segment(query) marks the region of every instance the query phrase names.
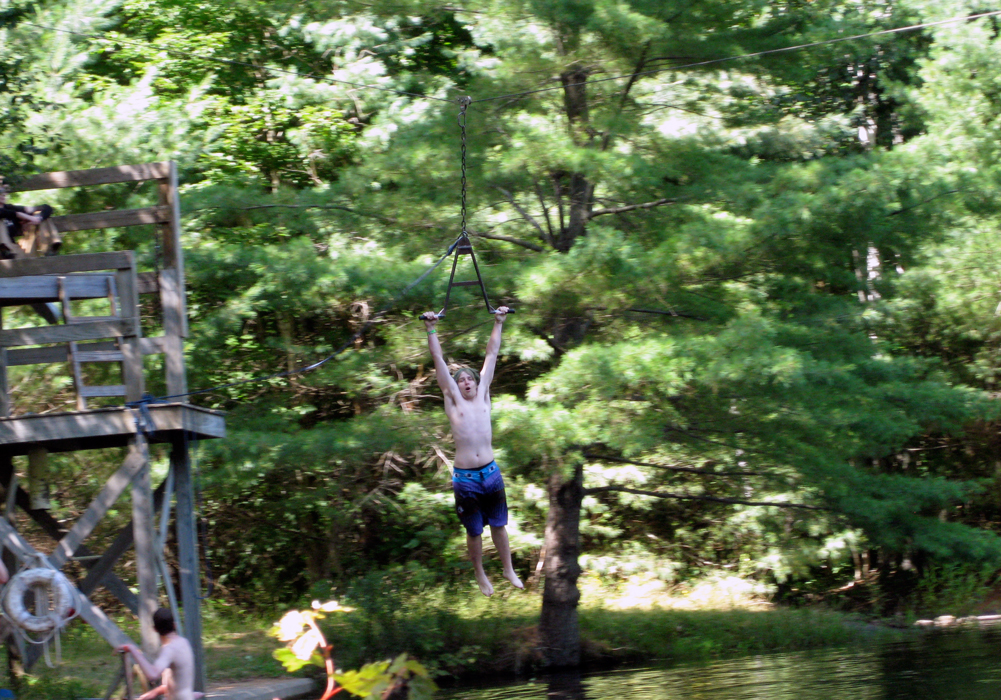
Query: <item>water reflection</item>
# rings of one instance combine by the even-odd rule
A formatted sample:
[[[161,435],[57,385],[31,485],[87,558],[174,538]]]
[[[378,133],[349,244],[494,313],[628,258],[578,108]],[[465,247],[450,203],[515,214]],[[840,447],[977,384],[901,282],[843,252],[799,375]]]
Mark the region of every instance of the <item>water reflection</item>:
[[[716,662],[712,664],[620,670],[595,675],[558,674],[503,687],[454,689],[441,693],[441,698],[469,700],[603,700],[628,697],[632,700],[829,700],[843,696],[856,700],[996,700],[1001,697],[1001,631],[966,632],[922,635],[908,642],[875,646],[865,651],[835,651],[777,654]]]
[[[584,683],[584,676],[578,672],[566,672],[550,675],[547,688],[547,700],[587,700]]]

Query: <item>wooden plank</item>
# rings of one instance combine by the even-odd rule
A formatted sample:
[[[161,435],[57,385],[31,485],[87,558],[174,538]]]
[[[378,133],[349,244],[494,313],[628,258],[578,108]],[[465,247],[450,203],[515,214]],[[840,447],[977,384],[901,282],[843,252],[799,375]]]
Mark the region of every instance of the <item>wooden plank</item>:
[[[0,347],[0,418],[8,418],[11,412],[10,399],[8,383],[8,373],[7,369],[9,365],[8,349],[4,347]]]
[[[117,350],[95,351],[78,351],[75,354],[76,361],[81,363],[88,362],[98,363],[121,362],[124,358],[123,352]]]
[[[170,170],[170,162],[156,162],[136,165],[125,165],[96,169],[54,172],[41,174],[29,178],[15,186],[12,191],[19,192],[129,182],[144,181],[168,177]]]
[[[170,207],[169,225],[164,228],[164,252],[166,259],[165,267],[174,271],[179,296],[178,311],[181,322],[180,336],[185,337],[189,336],[187,316],[185,286],[185,274],[181,236],[181,215],[178,188],[177,162],[170,161],[167,181],[160,184],[160,204]]]
[[[140,295],[157,293],[159,290],[159,284],[158,277],[156,272],[145,272],[137,274],[138,292]]]
[[[49,469],[48,450],[40,446],[33,446],[28,453],[28,480],[31,497],[30,506],[32,510],[47,510],[50,506],[48,483]]]
[[[0,279],[0,302],[6,302],[6,305],[46,302],[60,302],[58,275],[43,275]],[[67,296],[73,299],[86,299],[103,298],[107,296],[107,280],[113,277],[108,273],[78,273],[63,277]]]
[[[172,396],[185,394],[188,390],[185,365],[183,338],[184,331],[183,314],[183,295],[178,282],[178,274],[176,270],[163,270],[160,276],[161,304],[163,311],[164,343],[167,394]]]
[[[31,443],[43,443],[52,453],[68,450],[87,449],[91,446],[125,445],[136,430],[133,412],[123,407],[93,409],[83,412],[37,415],[25,415],[8,419],[0,419],[0,444],[5,452],[17,455],[24,454]],[[169,404],[151,404],[148,409],[158,430],[157,440],[168,439],[170,431],[187,431],[193,439],[225,438],[225,417],[221,412],[179,403]]]
[[[205,664],[202,637],[200,568],[194,504],[194,487],[187,438],[177,437],[171,441],[170,464],[175,476],[176,522],[176,531],[180,577],[181,601],[184,613],[184,624],[188,639],[192,646],[195,662],[195,690],[205,692]]]
[[[151,658],[158,648],[159,636],[155,631],[152,624],[152,617],[158,606],[157,579],[156,565],[157,557],[155,547],[153,501],[148,456],[148,449],[145,437],[139,433],[135,438],[132,447],[133,452],[138,452],[144,455],[143,466],[132,483],[133,534],[137,577],[139,592],[139,611],[140,627],[143,649]]]
[[[50,563],[57,568],[61,568],[76,551],[77,547],[88,537],[101,519],[133,480],[143,469],[146,464],[146,456],[139,450],[133,448],[123,463],[107,482],[104,487],[85,512],[76,522],[73,527],[61,540],[49,558]]]
[[[126,388],[124,385],[108,385],[88,386],[84,385],[79,390],[80,395],[86,398],[115,397],[125,396]]]
[[[76,398],[77,410],[82,411],[87,409],[86,398],[83,393],[85,387],[81,365],[77,357],[77,353],[78,343],[72,342],[67,345],[71,370]]]
[[[66,289],[65,276],[56,276],[57,288],[57,292],[63,319],[67,325],[75,321],[72,311],[71,301]],[[73,348],[71,348],[71,353],[73,352]]]
[[[65,362],[69,360],[67,346],[52,346],[36,348],[21,348],[8,350],[8,366],[16,366]],[[116,341],[103,341],[94,343],[78,344],[79,354],[84,355],[90,352],[105,353],[120,353]],[[163,353],[163,336],[151,338],[140,338],[140,349],[143,355],[153,355]],[[85,360],[89,361],[102,361],[100,360]]]
[[[81,608],[78,612],[80,617],[89,624],[114,648],[133,643],[131,639],[110,620],[102,610],[85,598],[81,602]]]
[[[120,337],[135,337],[138,332],[138,319],[133,317],[113,320],[87,321],[68,325],[6,330],[0,330],[0,347],[10,347],[51,344]]]
[[[17,504],[17,494],[19,489],[18,482],[18,477],[12,466],[12,461],[9,457],[4,461],[3,468],[9,475],[6,488],[7,490],[4,515],[12,526],[16,526],[15,515],[15,511]],[[30,502],[26,501],[22,507],[30,509]]]
[[[65,275],[78,272],[88,272],[104,270],[116,270],[131,267],[131,251],[114,251],[116,252],[94,253],[36,258],[24,258],[12,260],[0,260],[0,278],[9,277],[21,277],[31,275]]]
[[[168,207],[160,206],[126,210],[113,210],[58,216],[51,218],[52,223],[60,233],[98,229],[125,227],[165,223],[169,221],[170,211]]]
[[[122,372],[124,384],[126,388],[125,397],[126,402],[133,402],[141,399],[145,391],[142,355],[137,336],[141,335],[139,303],[137,278],[134,266],[130,265],[128,269],[121,269],[116,274],[116,282],[119,293],[119,313],[125,319],[135,320],[135,333],[130,337],[123,337],[120,342],[120,347],[123,353]]]

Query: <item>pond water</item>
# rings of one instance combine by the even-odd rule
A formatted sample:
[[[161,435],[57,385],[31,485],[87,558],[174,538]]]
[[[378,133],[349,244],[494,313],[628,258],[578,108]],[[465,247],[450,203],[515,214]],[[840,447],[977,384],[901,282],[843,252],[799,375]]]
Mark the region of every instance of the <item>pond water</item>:
[[[774,654],[701,664],[623,669],[595,674],[553,674],[505,686],[446,688],[437,697],[458,700],[604,700],[622,698],[633,700],[841,700],[1001,700],[1001,630],[927,633],[906,642],[875,645],[864,650],[835,650]]]

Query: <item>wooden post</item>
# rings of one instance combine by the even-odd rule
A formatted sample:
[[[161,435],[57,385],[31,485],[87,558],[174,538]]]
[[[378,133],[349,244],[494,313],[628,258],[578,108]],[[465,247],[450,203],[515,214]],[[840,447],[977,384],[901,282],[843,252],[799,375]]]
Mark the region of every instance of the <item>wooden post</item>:
[[[171,444],[170,463],[175,476],[176,512],[176,530],[180,569],[181,601],[184,613],[184,630],[194,652],[195,664],[195,691],[205,692],[205,669],[200,606],[200,572],[194,502],[194,488],[187,442],[183,437],[175,437]]]
[[[8,364],[7,347],[0,347],[0,418],[6,418],[10,417],[11,411],[7,368]]]
[[[5,418],[9,417],[11,412],[7,368],[8,366],[7,347],[0,347],[0,418]],[[2,307],[0,307],[0,330],[3,326]]]
[[[142,334],[139,313],[138,286],[136,271],[132,251],[127,251],[128,267],[118,269],[116,275],[116,284],[119,294],[120,305],[119,314],[122,319],[134,321],[134,332],[122,337],[120,341],[123,358],[122,366],[126,402],[135,402],[142,398],[144,391],[143,360],[139,340]]]
[[[158,605],[153,502],[147,446],[145,437],[139,433],[130,446],[133,455],[141,454],[143,458],[143,465],[133,481],[132,495],[133,517],[133,533],[139,594],[139,614],[141,639],[144,652],[152,658],[159,645],[159,637],[152,626],[152,617]]]
[[[183,254],[181,244],[181,229],[180,224],[181,216],[178,192],[178,178],[176,162],[169,161],[167,177],[159,182],[160,204],[168,210],[168,222],[161,227],[163,233],[165,268],[173,271],[179,289],[184,290],[184,271]],[[188,336],[186,304],[185,294],[179,296],[180,334],[183,338]],[[168,304],[163,303],[165,312]]]
[[[28,476],[29,492],[31,496],[31,510],[48,510],[51,506],[49,496],[48,473],[48,451],[45,447],[34,446],[28,449]]]
[[[161,305],[163,312],[163,327],[164,333],[163,346],[166,375],[167,395],[181,395],[187,392],[183,342],[184,336],[184,297],[183,290],[179,282],[178,270],[166,269],[160,272],[159,282]]]

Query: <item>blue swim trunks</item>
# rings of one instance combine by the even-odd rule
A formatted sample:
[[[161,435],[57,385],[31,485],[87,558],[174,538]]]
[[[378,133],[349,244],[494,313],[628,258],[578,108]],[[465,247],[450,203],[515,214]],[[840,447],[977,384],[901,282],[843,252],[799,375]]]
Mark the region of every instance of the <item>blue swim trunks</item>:
[[[507,526],[508,513],[503,479],[496,461],[491,462],[477,470],[453,469],[453,489],[457,514],[469,535],[478,536],[482,534],[485,523],[493,527]]]

